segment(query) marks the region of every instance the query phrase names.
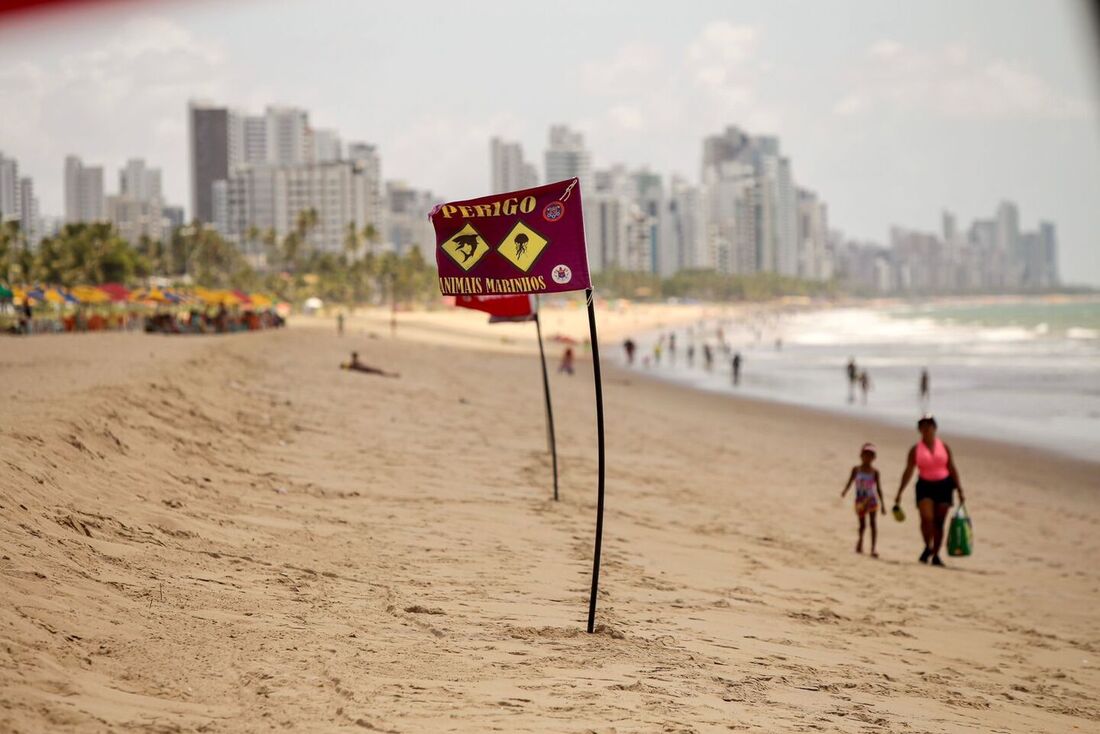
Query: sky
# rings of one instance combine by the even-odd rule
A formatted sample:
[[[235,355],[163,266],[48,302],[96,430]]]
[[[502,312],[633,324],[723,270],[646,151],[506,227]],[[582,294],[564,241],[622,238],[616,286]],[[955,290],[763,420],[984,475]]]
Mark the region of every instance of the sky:
[[[494,134],[518,140],[541,170],[549,125],[563,122],[583,132],[597,168],[620,163],[698,182],[703,137],[735,124],[751,133],[779,135],[799,185],[815,191],[828,203],[830,224],[853,238],[887,243],[890,225],[938,232],[943,209],[954,211],[962,224],[991,215],[1002,198],[1017,202],[1024,229],[1045,218],[1058,224],[1063,280],[1100,286],[1100,56],[1084,4],[1073,0],[849,0],[738,2],[460,2],[321,0],[146,0],[0,19],[0,151],[19,160],[22,174],[34,177],[45,214],[61,214],[63,157],[71,152],[107,168],[107,192],[117,190],[117,169],[134,156],[162,169],[169,202],[189,206],[186,101],[201,98],[258,113],[269,103],[307,107],[313,127],[336,128],[344,140],[375,142],[382,155],[383,174],[454,200],[488,193],[488,140]]]

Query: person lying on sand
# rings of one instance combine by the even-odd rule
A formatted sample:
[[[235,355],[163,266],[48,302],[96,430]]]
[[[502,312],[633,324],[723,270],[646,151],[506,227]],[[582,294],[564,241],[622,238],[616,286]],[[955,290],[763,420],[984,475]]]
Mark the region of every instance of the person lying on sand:
[[[376,374],[385,377],[399,378],[399,373],[390,373],[380,369],[367,365],[359,360],[358,352],[352,352],[350,362],[345,362],[340,364],[340,368],[343,369],[371,374]]]

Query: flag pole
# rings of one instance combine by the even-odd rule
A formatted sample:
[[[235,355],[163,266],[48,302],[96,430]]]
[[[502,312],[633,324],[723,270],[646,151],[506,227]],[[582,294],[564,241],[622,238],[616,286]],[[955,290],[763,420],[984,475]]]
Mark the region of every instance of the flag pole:
[[[587,628],[589,634],[594,632],[602,540],[604,507],[605,471],[604,422],[601,372],[595,315],[593,289],[590,287],[585,290],[592,352],[596,407],[598,462],[598,492],[592,579]]]
[[[534,318],[538,340],[542,374],[543,379],[547,425],[548,446],[552,459],[553,481],[553,497],[555,501],[559,500],[558,466],[556,450],[556,445],[550,389],[541,329],[539,296],[535,295],[536,307]]]

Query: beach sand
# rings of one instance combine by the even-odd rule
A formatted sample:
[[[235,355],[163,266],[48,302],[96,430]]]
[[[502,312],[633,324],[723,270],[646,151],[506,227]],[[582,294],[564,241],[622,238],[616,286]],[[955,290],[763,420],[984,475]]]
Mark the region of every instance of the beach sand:
[[[577,732],[720,731],[1063,732],[1100,730],[1100,495],[1096,465],[978,440],[952,439],[975,524],[976,554],[939,569],[922,566],[912,487],[904,499],[905,524],[881,517],[880,560],[854,554],[856,516],[839,492],[864,440],[876,441],[889,504],[914,432],[790,407],[693,392],[605,366],[608,457],[607,509],[597,635],[584,634],[592,554],[596,464],[592,368],[582,349],[576,377],[552,374],[561,468],[561,502],[552,502],[540,380],[529,324],[487,327],[475,313],[401,314],[397,340],[388,337],[387,313],[353,318],[341,339],[331,319],[296,320],[287,331],[212,337],[99,334],[4,340],[0,366],[0,732],[503,731]],[[605,354],[632,328],[696,317],[700,309],[621,311],[600,309]],[[585,312],[577,306],[545,314],[545,332],[584,338]],[[399,380],[336,370],[353,348],[367,363],[400,372]]]

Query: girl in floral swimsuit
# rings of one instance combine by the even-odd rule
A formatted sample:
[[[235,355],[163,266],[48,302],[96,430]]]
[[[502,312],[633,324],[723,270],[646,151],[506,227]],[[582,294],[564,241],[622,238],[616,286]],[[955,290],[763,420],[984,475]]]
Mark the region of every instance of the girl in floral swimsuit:
[[[877,530],[876,511],[881,509],[882,515],[886,513],[885,505],[882,496],[878,470],[872,466],[876,455],[875,445],[868,443],[861,448],[861,464],[852,468],[849,478],[840,496],[845,496],[854,483],[856,488],[855,499],[855,510],[859,520],[859,537],[856,549],[857,553],[863,553],[863,538],[868,519],[871,530],[871,556],[877,558]]]

